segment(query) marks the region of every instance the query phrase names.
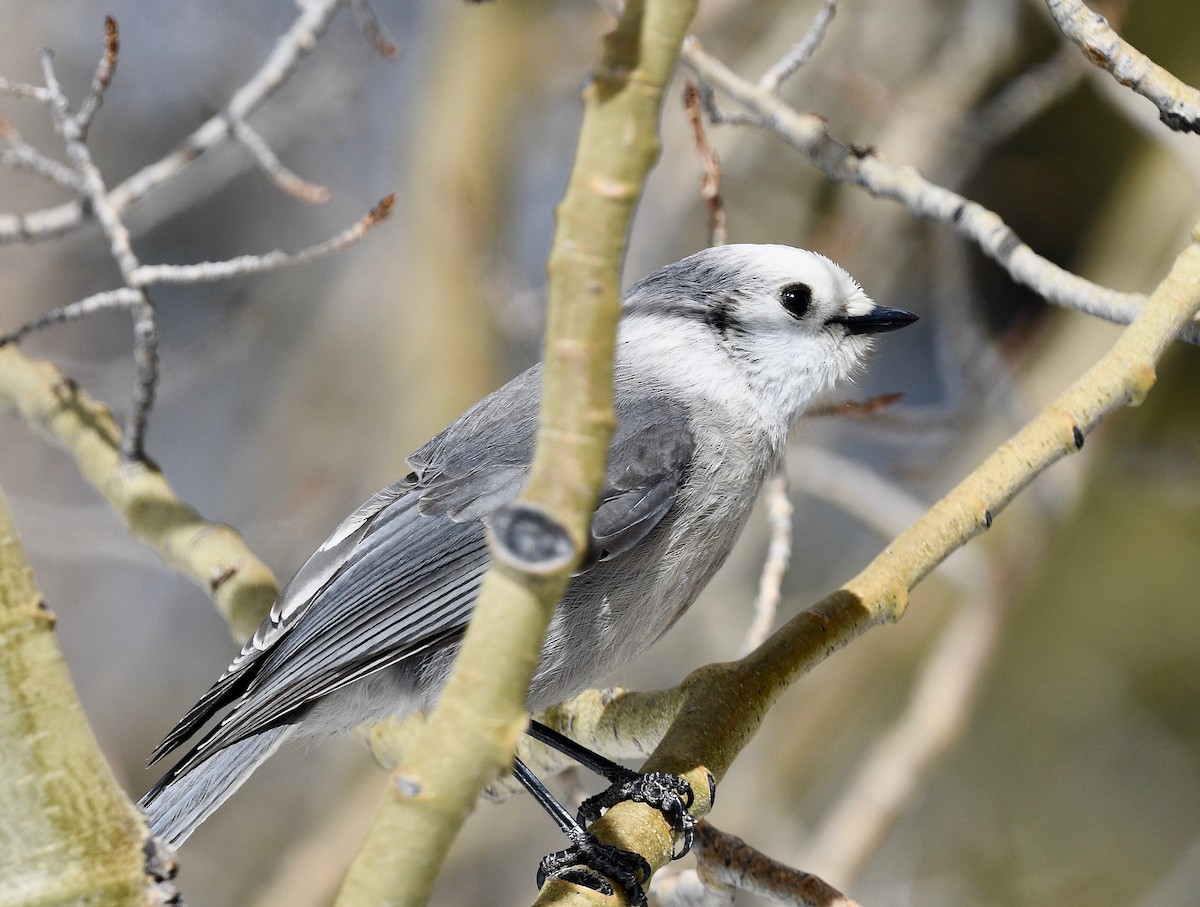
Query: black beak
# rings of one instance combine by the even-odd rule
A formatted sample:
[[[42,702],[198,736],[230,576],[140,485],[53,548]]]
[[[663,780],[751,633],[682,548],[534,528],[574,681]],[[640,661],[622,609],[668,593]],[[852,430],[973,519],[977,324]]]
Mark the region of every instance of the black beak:
[[[868,314],[857,316],[843,316],[830,318],[827,323],[844,325],[848,334],[868,334],[881,333],[896,330],[911,324],[918,320],[918,315],[902,310],[879,306],[875,306]]]

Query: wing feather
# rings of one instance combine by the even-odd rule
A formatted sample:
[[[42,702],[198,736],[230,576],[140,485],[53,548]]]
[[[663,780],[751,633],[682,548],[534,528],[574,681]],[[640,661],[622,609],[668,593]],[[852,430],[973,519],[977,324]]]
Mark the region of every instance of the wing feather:
[[[188,755],[188,764],[204,760],[211,752],[297,717],[313,702],[351,682],[458,637],[468,624],[488,560],[484,524],[493,511],[515,498],[524,483],[533,449],[540,367],[533,368],[481,402],[409,458],[415,473],[375,495],[342,523],[285,588],[267,620],[222,676],[155,751],[155,758],[174,748],[231,702],[235,706]],[[592,549],[584,569],[630,551],[657,526],[670,509],[687,476],[694,447],[686,409],[665,397],[641,397],[636,405],[620,407],[605,486],[592,526]]]

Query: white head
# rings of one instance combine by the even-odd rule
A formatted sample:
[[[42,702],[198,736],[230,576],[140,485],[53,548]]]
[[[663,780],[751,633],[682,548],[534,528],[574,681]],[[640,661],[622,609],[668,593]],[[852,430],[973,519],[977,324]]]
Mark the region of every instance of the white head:
[[[785,431],[814,399],[854,374],[871,346],[871,334],[898,329],[916,320],[916,315],[875,305],[855,280],[837,264],[816,253],[787,246],[742,244],[710,248],[663,268],[640,281],[627,294],[620,340],[635,345],[637,359],[661,381],[741,407],[754,406],[775,435]]]

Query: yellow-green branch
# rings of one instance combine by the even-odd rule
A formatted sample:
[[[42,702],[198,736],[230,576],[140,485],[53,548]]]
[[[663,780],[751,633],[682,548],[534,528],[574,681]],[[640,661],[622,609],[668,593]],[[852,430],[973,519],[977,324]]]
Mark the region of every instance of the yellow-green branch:
[[[0,407],[16,411],[28,426],[66,450],[75,460],[81,473],[119,513],[137,540],[156,552],[171,569],[200,586],[213,600],[239,642],[251,635],[269,610],[278,592],[272,572],[250,551],[239,534],[229,526],[208,521],[177,497],[161,472],[147,462],[128,462],[119,455],[120,431],[107,407],[93,400],[52,364],[27,357],[13,346],[0,347]]]
[[[122,793],[95,744],[53,633],[54,617],[41,598],[13,526],[5,498],[0,491],[0,767],[0,905],[71,904],[141,905],[149,901],[142,846],[149,834],[140,815]]]
[[[527,722],[524,700],[551,614],[584,547],[591,516],[601,486],[614,419],[611,400],[611,368],[618,317],[620,274],[628,228],[646,176],[659,153],[658,120],[663,92],[696,9],[697,0],[627,0],[616,29],[605,39],[601,63],[584,96],[585,112],[573,171],[562,203],[549,264],[549,308],[540,430],[530,479],[519,501],[492,521],[492,562],[458,660],[429,722],[399,768],[367,840],[350,869],[337,903],[342,907],[421,904],[426,901],[454,836],[483,787],[511,764],[514,747]],[[543,551],[518,551],[507,530],[536,523]]]
[[[838,590],[787,623],[755,651],[737,662],[704,666],[691,674],[678,689],[636,698],[626,708],[648,704],[674,720],[644,767],[644,771],[669,771],[686,777],[698,792],[704,791],[709,773],[719,780],[751,739],[778,696],[813,667],[875,625],[901,618],[911,589],[948,556],[985,530],[1023,488],[1053,463],[1078,449],[1102,418],[1123,406],[1140,404],[1155,382],[1156,366],[1163,353],[1200,310],[1200,224],[1196,224],[1191,241],[1137,316],[1106,355],[885,549],[868,567]],[[621,803],[590,828],[601,840],[642,854],[656,869],[668,863],[673,844],[669,828],[659,812],[643,804]],[[537,904],[579,907],[617,902],[574,886],[547,886]],[[694,812],[703,813],[711,806],[702,797]]]

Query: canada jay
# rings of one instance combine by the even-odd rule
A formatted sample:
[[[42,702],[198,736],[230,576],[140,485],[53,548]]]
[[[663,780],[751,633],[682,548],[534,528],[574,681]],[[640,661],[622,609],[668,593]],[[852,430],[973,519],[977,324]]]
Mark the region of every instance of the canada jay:
[[[533,711],[574,695],[640,654],[681,616],[730,553],[764,481],[780,462],[789,428],[814,400],[853,375],[871,346],[871,335],[909,325],[916,315],[875,305],[844,269],[816,253],[779,245],[729,245],[700,252],[645,277],[626,296],[614,362],[614,405],[619,425],[612,439],[604,487],[592,521],[589,551],[552,619],[526,704]],[[218,714],[226,713],[141,801],[155,835],[174,846],[186,839],[286,739],[346,730],[367,720],[431,707],[443,685],[471,614],[489,560],[484,531],[491,514],[517,496],[526,478],[534,447],[542,370],[536,365],[479,402],[409,458],[412,473],[376,494],[340,524],[283,589],[269,616],[220,678],[153,752],[154,761],[178,747]]]

